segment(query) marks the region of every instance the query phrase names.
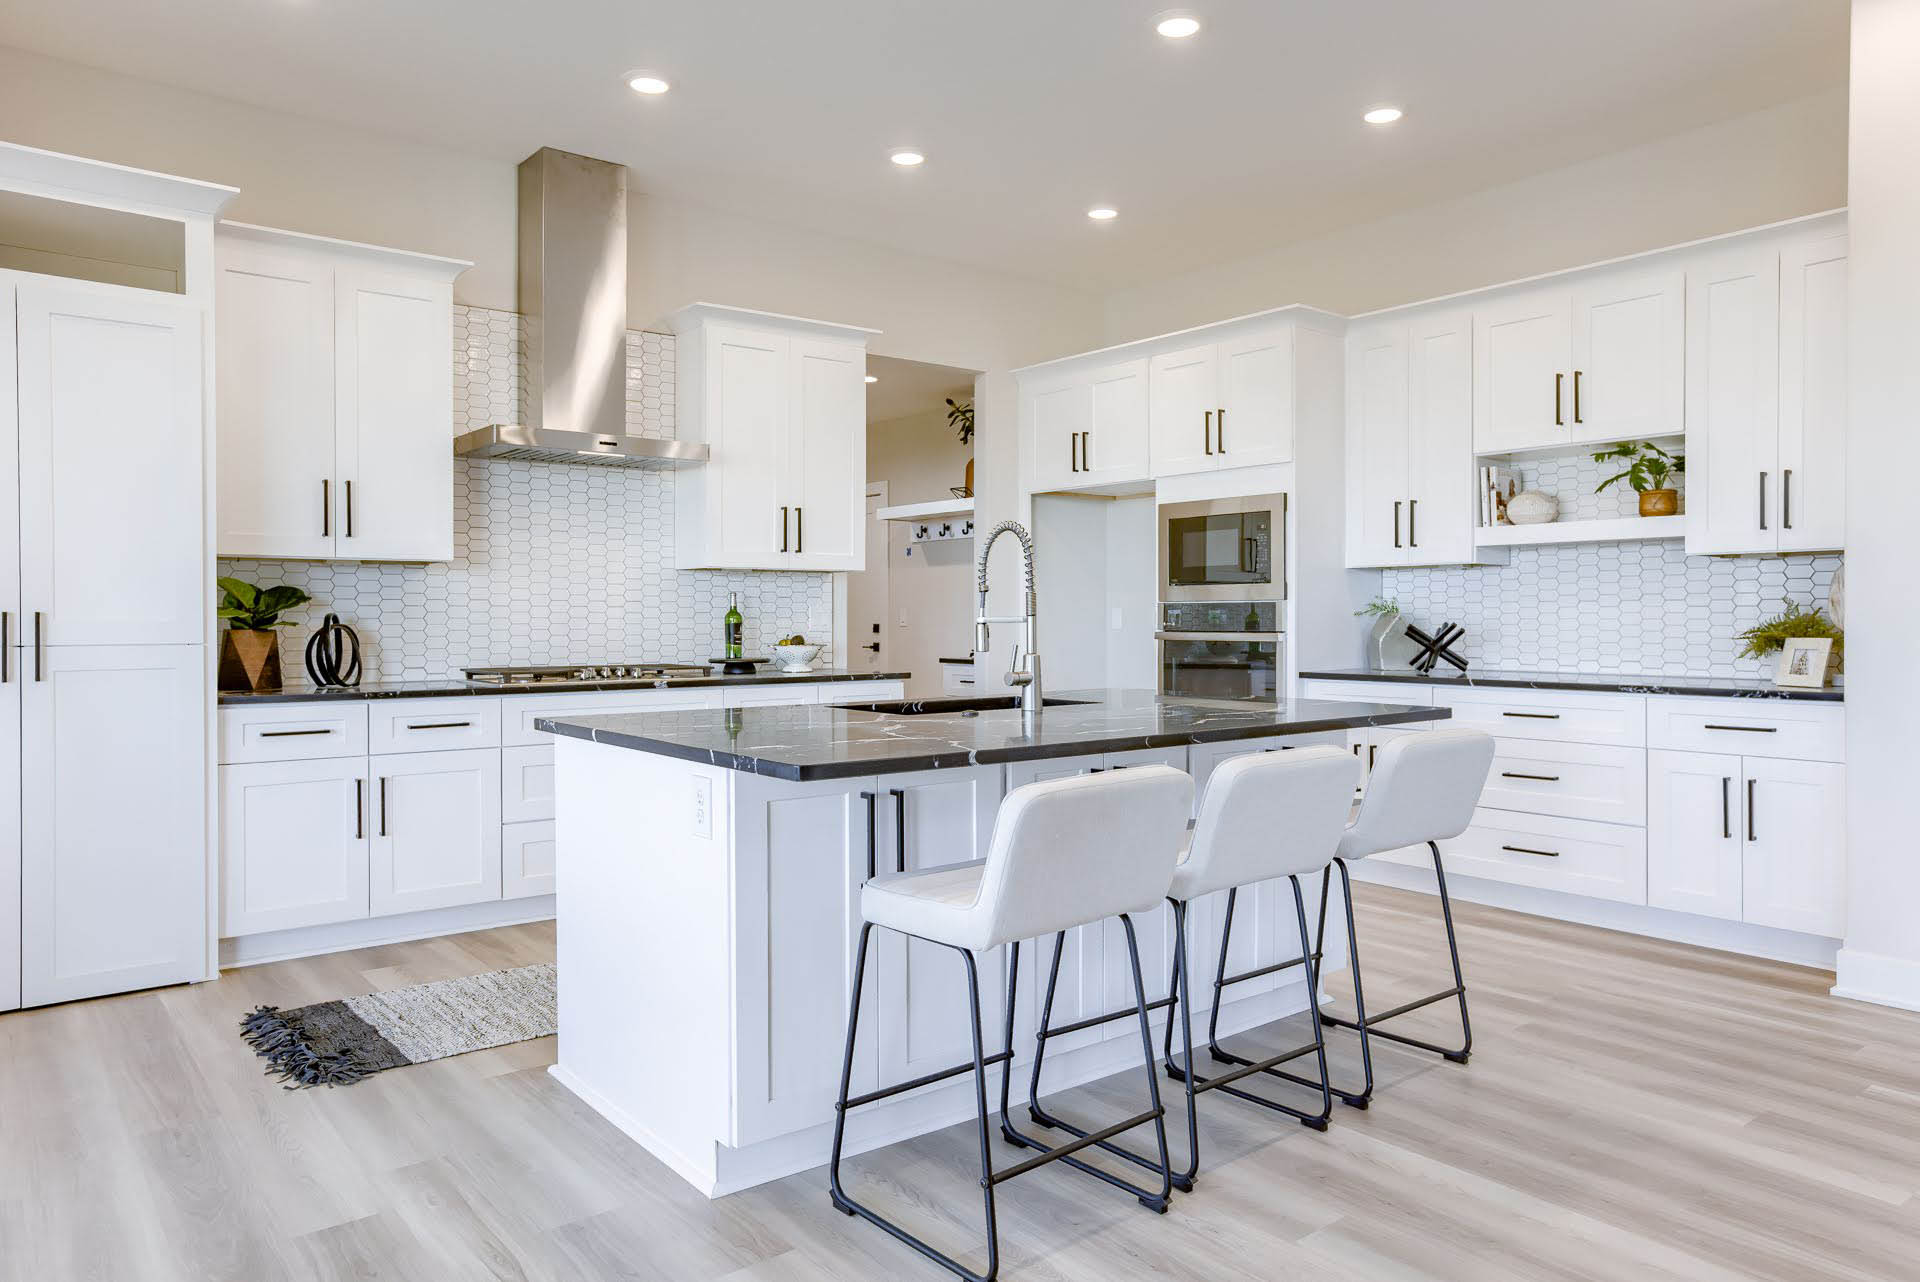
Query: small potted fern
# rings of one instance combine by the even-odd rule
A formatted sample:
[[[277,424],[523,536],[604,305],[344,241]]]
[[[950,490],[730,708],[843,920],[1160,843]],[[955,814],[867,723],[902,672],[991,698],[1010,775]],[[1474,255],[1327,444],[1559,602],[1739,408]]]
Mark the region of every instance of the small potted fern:
[[[1842,670],[1844,659],[1844,631],[1819,605],[1806,607],[1784,598],[1781,612],[1739,633],[1737,639],[1744,643],[1738,657],[1765,661],[1779,654],[1789,640],[1804,638],[1828,638],[1832,641],[1830,669],[1836,673]]]
[[[1591,455],[1594,462],[1627,461],[1629,465],[1624,470],[1599,482],[1594,491],[1598,493],[1623,480],[1638,494],[1638,510],[1641,517],[1675,515],[1679,510],[1679,492],[1667,482],[1685,473],[1685,456],[1669,453],[1652,442],[1626,441]]]
[[[233,577],[222,577],[216,580],[223,593],[217,615],[229,623],[223,634],[217,681],[219,690],[258,693],[281,689],[282,677],[276,628],[292,626],[292,620],[282,620],[281,615],[311,600],[305,590],[285,584],[263,589]]]

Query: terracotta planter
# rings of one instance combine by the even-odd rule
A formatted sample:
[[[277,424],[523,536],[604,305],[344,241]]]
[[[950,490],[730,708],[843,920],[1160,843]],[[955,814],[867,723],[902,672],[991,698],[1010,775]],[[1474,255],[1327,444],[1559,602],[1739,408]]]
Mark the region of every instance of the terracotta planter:
[[[256,693],[278,690],[283,686],[277,632],[273,630],[248,630],[228,629],[222,633],[222,645],[218,668],[219,690]]]
[[[1669,488],[1644,491],[1638,495],[1639,513],[1642,517],[1676,515],[1679,510],[1679,496],[1677,490]]]

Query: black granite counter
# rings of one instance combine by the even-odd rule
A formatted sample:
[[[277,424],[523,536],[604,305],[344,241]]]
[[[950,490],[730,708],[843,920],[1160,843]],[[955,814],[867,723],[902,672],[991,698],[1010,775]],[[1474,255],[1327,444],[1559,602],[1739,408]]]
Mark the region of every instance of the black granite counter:
[[[1047,697],[1087,702],[1048,706],[1030,728],[1018,708],[911,715],[822,706],[777,707],[538,719],[537,729],[565,736],[795,781],[1061,757],[1439,720],[1451,715],[1445,708],[1298,699],[1275,705],[1222,705],[1175,699],[1140,690],[1059,691]]]
[[[555,682],[509,687],[471,682],[461,679],[373,682],[346,688],[319,688],[302,683],[259,694],[223,691],[217,698],[221,706],[298,702],[325,702],[414,697],[508,696],[579,693],[585,691],[611,691],[793,683],[800,684],[860,681],[904,681],[912,674],[905,672],[859,672],[836,669],[820,669],[803,673],[783,673],[768,664],[752,675],[724,676],[716,670],[706,675],[637,680],[604,680]]]
[[[1383,671],[1357,668],[1301,672],[1302,679],[1362,681],[1433,686],[1458,685],[1486,688],[1515,688],[1743,698],[1777,699],[1843,702],[1843,688],[1803,689],[1781,688],[1764,679],[1587,674],[1472,668],[1467,674],[1437,670],[1429,676],[1410,671]]]

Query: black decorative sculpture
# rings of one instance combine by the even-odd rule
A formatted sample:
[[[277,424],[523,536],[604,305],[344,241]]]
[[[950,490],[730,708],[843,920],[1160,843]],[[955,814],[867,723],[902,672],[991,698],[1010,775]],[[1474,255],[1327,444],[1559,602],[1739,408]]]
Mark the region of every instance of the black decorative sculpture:
[[[361,675],[360,641],[353,629],[339,620],[337,615],[329,613],[307,643],[304,654],[306,671],[316,686],[324,688],[358,686]]]
[[[1422,647],[1419,653],[1409,661],[1412,667],[1424,674],[1429,674],[1439,661],[1445,661],[1462,673],[1467,671],[1469,663],[1452,649],[1453,643],[1464,637],[1466,629],[1457,623],[1447,622],[1431,637],[1415,625],[1408,624],[1405,635]]]

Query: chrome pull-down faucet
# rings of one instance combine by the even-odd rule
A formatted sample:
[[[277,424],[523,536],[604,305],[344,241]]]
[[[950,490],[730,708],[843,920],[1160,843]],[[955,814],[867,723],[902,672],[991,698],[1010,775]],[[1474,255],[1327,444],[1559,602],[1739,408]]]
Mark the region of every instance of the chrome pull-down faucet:
[[[1036,651],[1036,596],[1033,542],[1030,534],[1020,523],[1009,520],[996,525],[986,538],[979,553],[977,577],[978,604],[975,650],[983,654],[990,649],[990,623],[1020,623],[1023,628],[1022,640],[1015,648],[1012,666],[1006,678],[1008,684],[1021,690],[1021,708],[1028,713],[1037,713],[1042,706],[1041,663]],[[1011,532],[1022,546],[1024,566],[1024,612],[1023,616],[989,617],[987,613],[988,563],[991,551],[999,536]]]

